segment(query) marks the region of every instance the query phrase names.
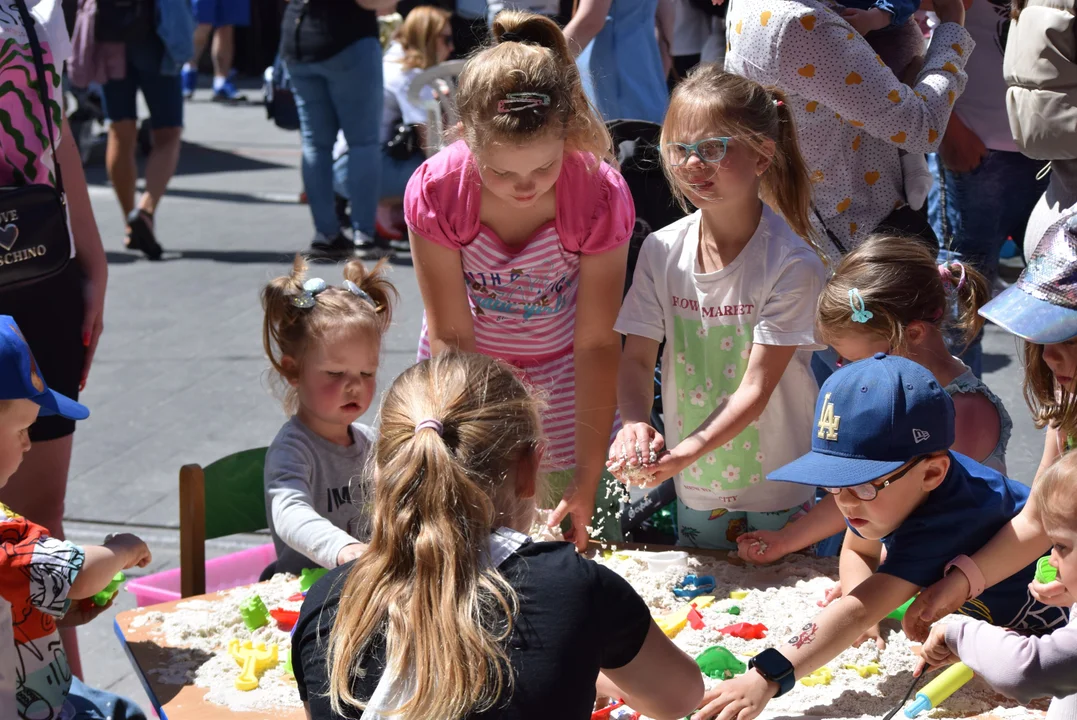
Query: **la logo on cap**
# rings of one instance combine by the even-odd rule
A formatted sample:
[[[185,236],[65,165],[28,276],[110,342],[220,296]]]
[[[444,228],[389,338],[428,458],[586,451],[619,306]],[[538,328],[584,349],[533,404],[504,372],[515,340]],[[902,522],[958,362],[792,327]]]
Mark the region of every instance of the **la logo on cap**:
[[[827,393],[824,397],[822,408],[818,424],[818,438],[825,440],[834,441],[838,441],[838,432],[840,421],[840,416],[835,415],[834,403],[830,401],[831,393]]]
[[[931,436],[929,432],[919,429],[914,428],[912,432],[914,443],[918,444],[931,438]]]

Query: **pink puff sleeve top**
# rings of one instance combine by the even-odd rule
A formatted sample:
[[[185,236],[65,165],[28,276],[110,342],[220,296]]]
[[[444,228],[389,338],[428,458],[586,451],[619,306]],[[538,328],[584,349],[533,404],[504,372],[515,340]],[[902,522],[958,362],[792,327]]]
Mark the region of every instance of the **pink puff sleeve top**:
[[[604,163],[595,171],[581,153],[567,153],[556,186],[556,219],[537,228],[526,243],[509,246],[480,222],[481,182],[472,154],[464,142],[457,142],[426,161],[409,181],[404,201],[406,221],[412,232],[428,240],[460,252],[473,320],[477,351],[505,360],[524,370],[530,382],[545,391],[547,403],[544,426],[549,442],[549,459],[554,469],[574,468],[574,379],[573,344],[580,255],[605,253],[630,241],[635,222],[635,209],[625,181],[617,171]],[[427,328],[424,320],[418,356],[421,360],[430,356]]]

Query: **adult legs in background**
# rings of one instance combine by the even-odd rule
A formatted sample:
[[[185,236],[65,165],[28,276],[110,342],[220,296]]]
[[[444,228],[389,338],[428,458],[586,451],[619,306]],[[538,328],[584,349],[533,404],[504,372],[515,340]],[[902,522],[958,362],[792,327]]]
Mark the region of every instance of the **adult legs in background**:
[[[246,100],[237,91],[231,80],[235,46],[235,26],[247,26],[250,21],[250,0],[193,0],[193,11],[198,24],[194,36],[194,56],[183,68],[183,91],[186,98],[191,98],[197,85],[198,63],[212,33],[211,57],[214,69],[213,90],[213,100],[220,102],[233,102]]]
[[[997,284],[1000,250],[1007,237],[1021,238],[1027,220],[1046,184],[1035,179],[1044,162],[1027,158],[1019,153],[991,150],[975,170],[959,173],[945,168],[935,154],[929,158],[929,164],[937,180],[928,197],[928,212],[933,227],[940,240],[941,256],[971,265],[984,274],[992,288]],[[960,338],[950,337],[950,345],[979,378],[982,373],[982,333],[962,351]]]
[[[154,36],[143,43],[129,43],[127,47],[127,74],[123,80],[111,80],[103,86],[106,113],[111,121],[106,163],[109,176],[127,222],[128,249],[143,251],[150,259],[159,259],[162,251],[155,234],[154,214],[176,169],[180,152],[183,120],[183,100],[180,76],[163,75],[160,71],[165,46]],[[150,112],[153,131],[153,144],[146,163],[146,191],[135,207],[137,122],[136,92],[142,92]]]
[[[333,246],[343,253],[351,243],[341,233],[337,222],[334,204],[332,151],[339,128],[339,123],[329,90],[329,83],[321,68],[322,63],[289,63],[288,68],[291,78],[299,118],[302,150],[302,173],[304,186],[315,229],[312,251],[319,254]]]
[[[351,202],[351,220],[355,245],[372,244],[375,236],[375,214],[381,195],[381,171],[382,153],[379,135],[383,101],[381,45],[376,38],[363,38],[323,64],[330,97],[348,146],[348,196]]]

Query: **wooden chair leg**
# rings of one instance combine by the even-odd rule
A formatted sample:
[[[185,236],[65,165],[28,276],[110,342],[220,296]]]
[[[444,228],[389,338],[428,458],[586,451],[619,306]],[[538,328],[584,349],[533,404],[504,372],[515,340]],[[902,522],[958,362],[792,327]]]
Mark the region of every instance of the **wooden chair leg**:
[[[204,594],[206,587],[205,564],[205,478],[203,470],[199,465],[186,465],[180,469],[179,479],[180,525],[180,559],[181,597],[187,597]]]

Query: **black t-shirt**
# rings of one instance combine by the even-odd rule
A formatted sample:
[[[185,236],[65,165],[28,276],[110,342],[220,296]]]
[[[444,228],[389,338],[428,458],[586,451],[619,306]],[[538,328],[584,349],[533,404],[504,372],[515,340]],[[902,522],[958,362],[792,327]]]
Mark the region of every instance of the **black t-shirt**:
[[[378,26],[375,12],[359,7],[354,0],[289,0],[282,18],[280,52],[285,61],[318,62],[329,59],[360,39],[378,36]]]
[[[509,655],[515,677],[512,694],[491,711],[469,716],[471,720],[501,720],[590,718],[595,698],[595,681],[600,669],[616,669],[630,662],[641,648],[652,621],[646,604],[625,580],[608,569],[579,556],[570,543],[529,543],[502,564],[501,570],[519,597],[520,609],[509,644]],[[313,720],[336,720],[328,699],[327,644],[342,589],[351,564],[332,570],[309,591],[293,636],[293,667],[301,698],[308,703]],[[362,664],[367,674],[353,681],[352,692],[360,699],[370,698],[384,668],[384,643],[375,642]],[[349,717],[358,718],[362,714],[355,710]]]

